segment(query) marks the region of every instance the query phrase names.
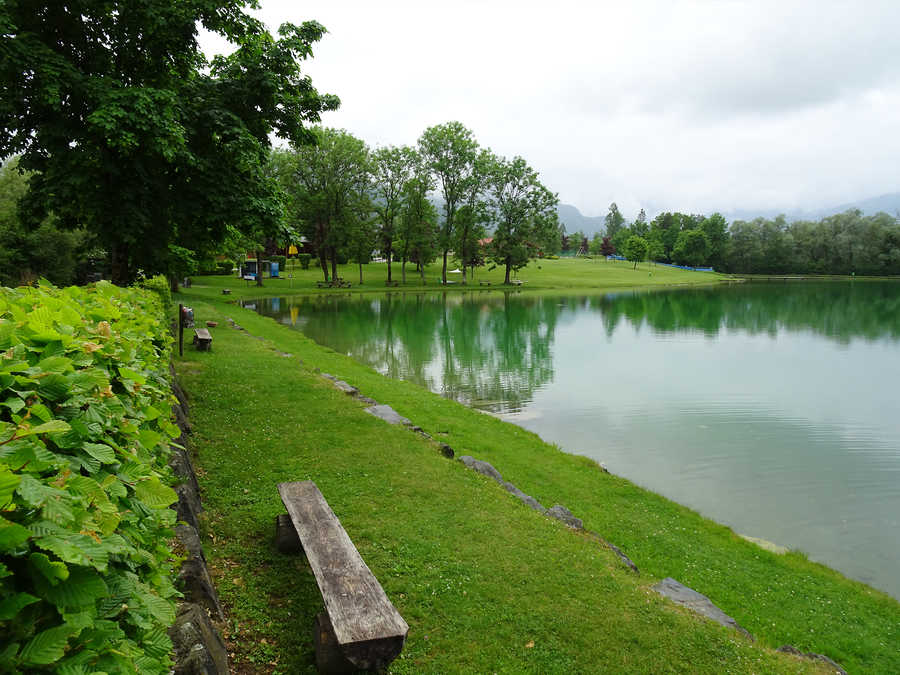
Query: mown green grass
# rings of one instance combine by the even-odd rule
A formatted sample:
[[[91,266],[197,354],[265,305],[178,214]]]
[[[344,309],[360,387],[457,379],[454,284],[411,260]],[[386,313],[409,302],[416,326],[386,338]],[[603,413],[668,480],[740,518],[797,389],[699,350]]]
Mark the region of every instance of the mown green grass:
[[[731,278],[717,273],[694,272],[643,262],[635,270],[632,263],[621,261],[607,261],[601,258],[586,259],[582,257],[532,261],[514,277],[524,283],[516,289],[529,292],[547,289],[569,289],[578,290],[624,288],[629,287],[716,283]],[[315,283],[324,279],[321,270],[312,266],[306,271],[297,266],[289,266],[277,279],[264,278],[262,287],[231,276],[212,276],[196,277],[193,286],[186,290],[192,297],[220,298],[222,289],[229,288],[233,295],[247,298],[296,294],[380,292],[397,290],[384,286],[387,276],[386,263],[372,263],[364,265],[363,285],[359,284],[358,266],[351,264],[338,266],[338,275],[352,284],[349,289],[319,289]],[[466,287],[461,284],[462,274],[448,274],[448,281],[455,282],[446,286],[441,285],[441,265],[436,263],[426,267],[426,282],[423,286],[413,264],[407,266],[407,283],[398,287],[403,290],[488,290],[511,289],[503,284],[504,274],[502,269],[479,268],[474,279],[470,276]],[[392,263],[392,279],[399,282],[401,278],[400,264]],[[456,269],[457,263],[448,263],[448,269]],[[479,282],[490,282],[491,286],[484,286]]]
[[[208,553],[229,615],[228,638],[240,671],[312,672],[311,625],[322,603],[305,561],[278,553],[272,545],[273,519],[283,510],[274,485],[282,480],[315,480],[366,560],[410,626],[409,642],[391,672],[816,672],[813,666],[769,650],[784,643],[831,656],[852,672],[900,673],[900,605],[891,598],[794,554],[776,556],[740,539],[728,529],[600,469],[590,460],[566,454],[526,431],[427,392],[413,384],[391,380],[266,318],[213,300],[202,279],[182,299],[193,305],[198,320],[219,320],[210,354],[187,348],[176,368],[192,399],[193,440],[207,512]],[[564,503],[592,529],[624,549],[643,571],[637,578],[600,545],[522,506],[495,483],[441,456],[432,445],[412,433],[377,420],[315,373],[316,367],[347,380],[378,401],[389,404],[456,451],[489,461],[510,480],[545,504]],[[707,595],[757,637],[755,644],[660,600],[648,587],[670,575]],[[225,326],[229,315],[262,341]],[[592,261],[558,261],[587,267]]]

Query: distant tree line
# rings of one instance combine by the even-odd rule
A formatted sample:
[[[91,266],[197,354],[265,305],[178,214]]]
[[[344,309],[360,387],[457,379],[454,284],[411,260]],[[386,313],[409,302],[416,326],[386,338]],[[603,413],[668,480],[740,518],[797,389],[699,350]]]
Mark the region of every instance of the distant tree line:
[[[900,275],[900,218],[883,213],[866,216],[860,210],[851,210],[815,221],[802,220],[789,223],[783,215],[773,219],[759,218],[749,221],[736,220],[729,225],[721,214],[703,215],[663,212],[649,222],[643,210],[627,225],[614,202],[605,219],[605,232],[595,234],[588,245],[589,253],[597,255],[619,254],[636,262],[644,260],[698,267],[711,267],[722,272],[752,274],[833,274]],[[567,234],[564,226],[560,226],[561,250],[577,253],[587,240],[583,232]]]

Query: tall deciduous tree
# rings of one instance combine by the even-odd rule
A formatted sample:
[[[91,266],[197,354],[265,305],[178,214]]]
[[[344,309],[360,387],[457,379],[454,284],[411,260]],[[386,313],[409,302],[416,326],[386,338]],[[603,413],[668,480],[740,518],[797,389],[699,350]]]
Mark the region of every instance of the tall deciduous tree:
[[[437,211],[428,198],[428,194],[433,188],[432,178],[426,167],[418,165],[413,178],[405,184],[403,192],[403,201],[400,214],[397,249],[401,257],[401,266],[402,282],[406,284],[406,264],[410,261],[418,263],[422,284],[425,283],[425,266],[435,259],[437,248]]]
[[[114,282],[128,282],[140,267],[146,272],[165,271],[172,244],[197,250],[222,240],[228,225],[276,229],[282,216],[276,186],[263,169],[272,133],[298,144],[310,140],[306,124],[317,122],[322,111],[338,107],[337,97],[320,95],[298,68],[326,30],[315,22],[280,27],[280,39],[273,39],[261,23],[244,12],[245,0],[147,0],[140,2],[85,0],[76,4],[44,1],[6,0],[0,7],[0,125],[0,156],[22,153],[22,168],[34,171],[23,213],[35,222],[51,211],[65,227],[85,226],[95,233],[108,251]],[[224,37],[238,46],[232,54],[207,63],[196,41],[200,26]]]
[[[637,263],[646,259],[648,250],[648,244],[645,239],[636,235],[631,235],[624,245],[624,254],[627,260],[632,261],[634,265],[633,269],[636,269]]]
[[[678,264],[691,266],[695,267],[702,266],[706,263],[709,251],[709,241],[704,231],[699,229],[690,229],[681,232],[678,237],[672,253],[672,257]]]
[[[624,226],[625,219],[619,210],[617,205],[614,201],[609,207],[608,212],[605,217],[605,234],[612,239],[614,239],[616,235]]]
[[[487,183],[489,194],[496,213],[496,225],[489,250],[491,259],[505,268],[505,283],[510,284],[510,270],[517,270],[526,265],[529,260],[537,256],[542,249],[558,232],[557,208],[558,198],[539,181],[537,172],[520,157],[516,157],[511,160],[500,158],[495,159]]]
[[[372,157],[373,184],[376,196],[375,207],[379,217],[378,243],[387,262],[387,280],[392,281],[392,272],[391,265],[394,245],[396,222],[402,207],[404,186],[411,179],[417,159],[415,151],[407,146],[398,147],[388,146],[375,150]]]
[[[442,282],[447,283],[447,260],[453,237],[457,212],[464,202],[469,190],[478,149],[478,144],[471,131],[459,122],[455,121],[427,128],[418,141],[419,149],[428,167],[435,177],[437,185],[444,202],[444,212],[439,235],[439,245],[443,256],[442,273]]]
[[[328,264],[330,259],[332,280],[337,278],[338,255],[350,244],[353,230],[361,220],[367,220],[372,209],[370,198],[370,164],[368,148],[364,142],[345,131],[323,128],[314,128],[315,144],[301,146],[292,151],[292,171],[282,174],[281,182],[288,204],[287,209],[317,252],[325,281],[329,281]]]

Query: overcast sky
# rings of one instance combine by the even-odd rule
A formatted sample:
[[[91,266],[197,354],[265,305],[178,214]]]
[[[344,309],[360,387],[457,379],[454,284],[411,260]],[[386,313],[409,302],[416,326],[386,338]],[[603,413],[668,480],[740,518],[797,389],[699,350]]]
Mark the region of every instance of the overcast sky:
[[[451,1],[262,0],[259,15],[274,33],[282,22],[320,21],[329,31],[304,67],[318,89],[341,97],[341,109],[322,118],[324,125],[346,129],[372,145],[414,144],[425,127],[457,119],[473,131],[479,143],[504,156],[522,155],[540,173],[545,184],[587,215],[602,215],[613,200],[630,220],[639,208],[707,213],[717,210],[818,208],[900,190],[900,1],[673,2]],[[226,46],[207,37],[202,41],[207,52],[223,51]]]

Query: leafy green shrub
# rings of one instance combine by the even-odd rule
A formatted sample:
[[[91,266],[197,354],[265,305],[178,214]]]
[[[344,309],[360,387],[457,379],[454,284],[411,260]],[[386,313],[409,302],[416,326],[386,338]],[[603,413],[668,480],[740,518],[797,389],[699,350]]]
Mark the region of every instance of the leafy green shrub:
[[[216,266],[216,274],[221,275],[231,275],[234,266],[233,261],[227,260],[225,261],[219,261]]]
[[[158,295],[162,306],[165,318],[170,316],[173,304],[169,281],[164,275],[157,275],[143,281],[141,285],[145,289],[152,291]]]
[[[303,270],[308,270],[310,265],[311,254],[307,253],[301,253],[297,256]]]
[[[119,288],[102,281],[93,287],[0,289],[0,672],[47,671],[70,673],[109,672],[168,672],[171,646],[166,630],[174,621],[176,591],[172,582],[174,558],[166,543],[172,538],[175,513],[169,507],[176,499],[168,462],[169,444],[180,432],[169,420],[172,400],[168,370],[171,342],[160,304],[164,283],[154,279],[146,283],[157,292]]]

